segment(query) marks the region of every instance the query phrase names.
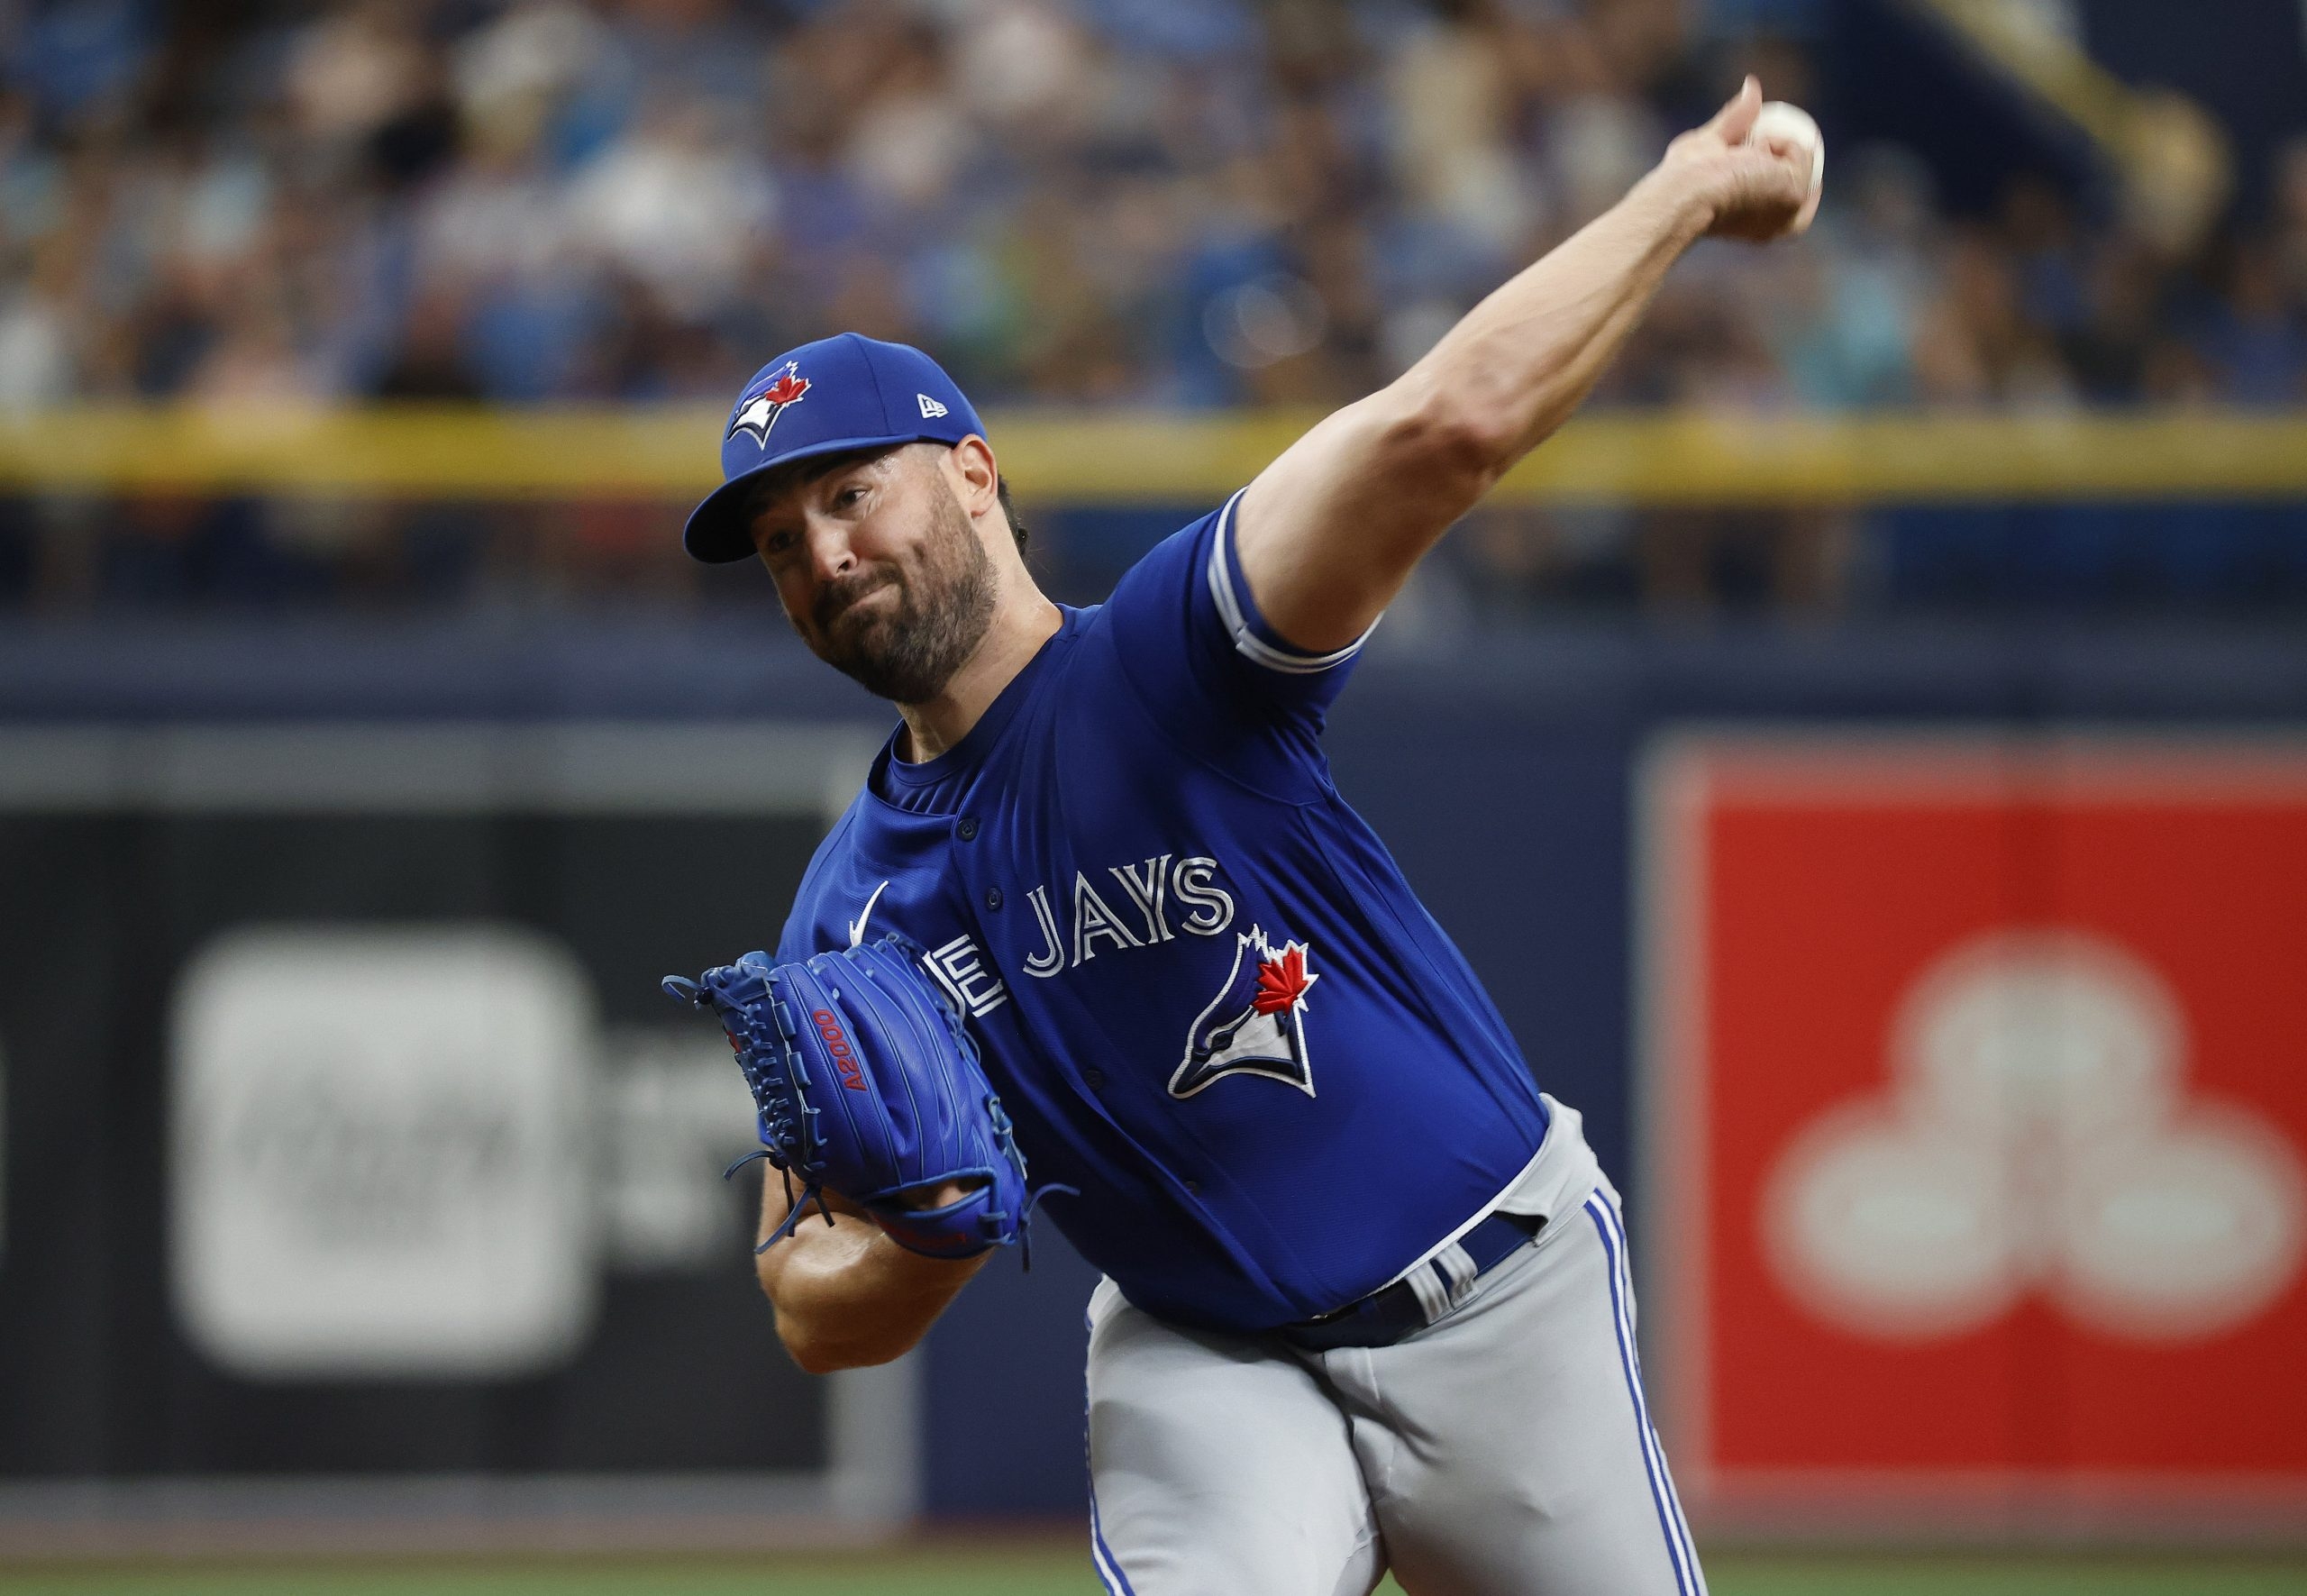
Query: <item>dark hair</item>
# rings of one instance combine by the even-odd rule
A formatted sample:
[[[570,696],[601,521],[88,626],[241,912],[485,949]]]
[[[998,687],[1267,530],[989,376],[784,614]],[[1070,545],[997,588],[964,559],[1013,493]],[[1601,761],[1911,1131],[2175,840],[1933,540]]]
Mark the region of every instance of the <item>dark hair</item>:
[[[1005,477],[997,477],[997,491],[998,501],[1007,519],[1018,552],[1022,555],[1026,552],[1030,535],[1029,530],[1016,506],[1009,484]]]

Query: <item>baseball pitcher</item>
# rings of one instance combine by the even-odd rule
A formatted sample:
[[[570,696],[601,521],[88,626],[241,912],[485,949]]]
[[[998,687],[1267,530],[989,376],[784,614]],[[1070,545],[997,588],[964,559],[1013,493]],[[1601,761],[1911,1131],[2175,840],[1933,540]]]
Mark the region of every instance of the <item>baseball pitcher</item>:
[[[1751,79],[1709,125],[1684,135],[1616,207],[1490,296],[1397,382],[1323,420],[1224,506],[1158,544],[1096,608],[1060,606],[1035,589],[994,450],[964,395],[919,351],[844,333],[780,355],[740,394],[721,447],[725,482],[689,518],[685,546],[700,561],[761,560],[793,626],[819,657],[896,704],[902,719],[812,862],[777,948],[672,987],[723,1020],[757,1099],[768,1171],[758,1269],[784,1345],[812,1372],[881,1363],[911,1348],[994,1248],[1046,1218],[1105,1274],[1088,1306],[1092,1557],[1108,1591],[1141,1596],[1323,1596],[1370,1591],[1388,1569],[1418,1596],[1696,1596],[1705,1585],[1644,1400],[1620,1206],[1568,1108],[1542,1092],[1468,963],[1329,780],[1320,734],[1370,632],[1423,554],[1579,405],[1685,248],[1708,233],[1764,241],[1801,232],[1819,202],[1812,150],[1754,129],[1763,102]]]

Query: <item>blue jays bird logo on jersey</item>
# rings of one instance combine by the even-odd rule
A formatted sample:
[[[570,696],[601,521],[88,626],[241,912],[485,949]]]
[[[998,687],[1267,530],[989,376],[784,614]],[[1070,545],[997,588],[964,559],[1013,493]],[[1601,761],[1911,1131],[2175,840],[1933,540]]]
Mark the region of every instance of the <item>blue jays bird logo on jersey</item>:
[[[1172,1097],[1188,1099],[1229,1073],[1258,1074],[1283,1081],[1314,1096],[1303,1020],[1307,992],[1320,976],[1307,968],[1308,946],[1304,942],[1287,942],[1277,949],[1256,926],[1237,935],[1233,964],[1216,998],[1198,1016],[1189,1032],[1184,1056],[1168,1087]]]
[[[764,380],[760,387],[742,396],[724,442],[742,432],[751,433],[761,446],[765,447],[768,434],[783,411],[804,397],[812,385],[808,379],[798,376],[798,362],[789,361],[781,371]]]

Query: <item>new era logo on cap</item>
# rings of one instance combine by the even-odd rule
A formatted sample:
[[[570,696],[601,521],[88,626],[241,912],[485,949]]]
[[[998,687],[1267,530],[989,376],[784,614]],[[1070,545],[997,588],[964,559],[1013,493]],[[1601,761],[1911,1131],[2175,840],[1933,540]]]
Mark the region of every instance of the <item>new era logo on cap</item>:
[[[926,419],[947,416],[949,413],[947,406],[926,394],[916,394],[921,416]]]

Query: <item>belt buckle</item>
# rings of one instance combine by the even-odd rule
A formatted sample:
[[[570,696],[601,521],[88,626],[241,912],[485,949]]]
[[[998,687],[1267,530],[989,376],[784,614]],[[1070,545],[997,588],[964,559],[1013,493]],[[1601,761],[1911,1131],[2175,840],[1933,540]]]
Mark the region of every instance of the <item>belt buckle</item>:
[[[1358,1313],[1377,1296],[1389,1288],[1381,1288],[1380,1292],[1366,1295],[1342,1307],[1297,1322],[1299,1325],[1309,1327],[1333,1324]]]

